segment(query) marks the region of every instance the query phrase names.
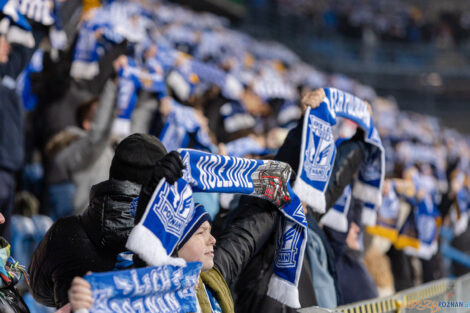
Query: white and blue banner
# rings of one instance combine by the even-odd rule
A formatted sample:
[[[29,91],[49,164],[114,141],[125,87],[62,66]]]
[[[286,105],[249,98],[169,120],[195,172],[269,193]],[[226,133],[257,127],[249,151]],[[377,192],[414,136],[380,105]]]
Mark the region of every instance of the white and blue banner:
[[[282,230],[278,233],[281,252],[277,253],[275,271],[267,294],[292,307],[300,307],[297,286],[302,265],[307,233],[307,225],[301,203],[288,183],[292,170],[288,164],[277,161],[270,161],[254,160],[217,155],[194,150],[182,149],[180,153],[184,162],[183,178],[178,180],[172,187],[163,179],[156,188],[141,220],[134,228],[129,237],[126,247],[138,255],[145,261],[151,265],[156,266],[167,264],[179,265],[184,264],[184,260],[170,257],[184,231],[185,227],[192,219],[194,215],[194,205],[191,191],[202,192],[241,193],[263,198],[272,202],[279,208],[286,220],[282,225]]]
[[[157,313],[164,312],[179,312],[184,313],[197,311],[196,285],[202,264],[198,262],[190,262],[181,267],[167,265],[159,267],[150,267],[119,271],[100,273],[94,273],[84,277],[91,285],[93,300],[93,305],[89,313],[95,313],[114,312],[118,313],[141,312]]]

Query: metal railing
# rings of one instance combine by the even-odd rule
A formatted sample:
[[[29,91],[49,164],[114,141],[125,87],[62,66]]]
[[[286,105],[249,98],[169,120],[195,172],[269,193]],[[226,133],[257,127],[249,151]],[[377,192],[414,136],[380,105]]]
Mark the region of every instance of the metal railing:
[[[398,313],[438,312],[445,313],[450,312],[454,313],[467,312],[470,308],[470,273],[457,279],[443,279],[425,284],[420,286],[402,291],[390,297],[373,299],[341,306],[334,309],[327,309],[316,307],[304,308],[297,311],[300,313]]]

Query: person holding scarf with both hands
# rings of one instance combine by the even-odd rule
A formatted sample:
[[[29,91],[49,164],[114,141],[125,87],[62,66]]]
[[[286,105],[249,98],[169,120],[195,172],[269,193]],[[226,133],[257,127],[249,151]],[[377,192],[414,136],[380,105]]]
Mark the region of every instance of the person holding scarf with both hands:
[[[260,202],[249,196],[243,196],[239,207],[246,207],[250,214],[243,214],[232,221],[225,234],[221,235],[217,249],[214,249],[216,240],[210,233],[211,228],[209,214],[200,206],[196,206],[193,219],[185,230],[180,239],[173,255],[182,258],[187,262],[198,261],[202,263],[202,271],[197,289],[198,303],[202,312],[234,312],[234,304],[229,287],[234,283],[251,260],[262,248],[271,235],[275,231],[279,215],[274,205],[253,205],[253,201]],[[173,184],[183,175],[182,171],[184,167],[180,154],[174,151],[168,154],[156,165],[152,178],[141,191],[135,218],[135,226],[139,223],[143,215],[155,189],[164,176],[169,184]],[[92,307],[93,301],[90,284],[81,277],[75,277],[69,290],[69,298],[73,312],[86,312]],[[143,267],[148,265],[137,256],[133,255],[134,267]],[[313,107],[318,106],[319,101],[304,101],[303,105]]]
[[[173,256],[181,258],[188,262],[198,261],[202,263],[200,278],[197,287],[197,298],[201,312],[234,312],[234,303],[224,274],[237,268],[239,264],[218,264],[214,268],[214,249],[216,240],[211,234],[211,220],[210,216],[201,205],[196,205],[193,219],[188,225],[178,243]],[[174,184],[182,175],[184,165],[178,152],[172,151],[165,156],[155,168],[152,178],[143,188],[139,196],[135,219],[135,225],[140,222],[153,193],[159,182],[164,177],[169,184]],[[92,307],[93,301],[90,284],[84,279],[77,276],[72,282],[69,292],[69,298],[72,312],[86,313]],[[256,242],[263,240],[262,236],[263,232],[255,232],[261,236],[246,241],[243,247],[244,253],[237,251],[231,253],[241,254],[249,258],[241,263],[245,265],[255,251]],[[146,267],[146,263],[134,254],[132,267]],[[68,312],[69,307],[65,310],[60,310],[57,312]],[[265,223],[261,223],[263,227],[267,228]],[[236,275],[229,275],[229,277],[236,277]],[[223,249],[222,253],[229,250]]]

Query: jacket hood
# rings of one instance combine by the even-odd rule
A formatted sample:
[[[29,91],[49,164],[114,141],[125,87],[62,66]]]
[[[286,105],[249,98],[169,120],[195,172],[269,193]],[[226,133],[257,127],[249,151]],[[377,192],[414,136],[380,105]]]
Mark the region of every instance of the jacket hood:
[[[89,238],[97,247],[101,248],[110,253],[119,253],[125,251],[125,244],[130,233],[134,225],[134,217],[131,211],[130,204],[135,198],[139,196],[141,185],[128,181],[124,181],[111,179],[93,186],[90,192],[90,202],[88,207],[81,216],[81,222]]]

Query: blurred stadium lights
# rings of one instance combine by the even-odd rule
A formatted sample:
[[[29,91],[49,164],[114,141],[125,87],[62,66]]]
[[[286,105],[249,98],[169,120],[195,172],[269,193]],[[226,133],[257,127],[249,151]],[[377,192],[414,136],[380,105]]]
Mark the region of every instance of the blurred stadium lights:
[[[437,87],[441,87],[443,84],[442,78],[440,74],[435,72],[434,73],[424,74],[422,77],[421,82],[423,86]]]

